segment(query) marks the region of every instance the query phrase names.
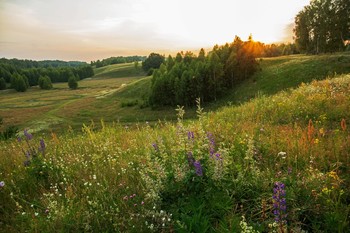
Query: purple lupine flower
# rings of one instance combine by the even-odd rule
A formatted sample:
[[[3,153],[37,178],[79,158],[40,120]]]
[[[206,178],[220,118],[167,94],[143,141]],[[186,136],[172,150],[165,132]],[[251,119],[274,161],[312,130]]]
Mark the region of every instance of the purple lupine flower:
[[[42,140],[41,138],[40,143],[39,151],[44,152],[46,147],[45,143],[43,139]]]
[[[160,150],[159,149],[156,143],[152,143],[152,145],[155,150],[156,151]]]
[[[207,135],[207,137],[209,141],[209,148],[210,156],[212,157],[214,155],[215,151],[215,141],[213,135],[209,132]]]
[[[187,134],[188,136],[188,140],[194,140],[194,133],[191,131],[190,130]]]
[[[30,158],[30,151],[29,150],[25,152],[25,156],[27,159],[28,161]]]
[[[31,140],[33,138],[32,134],[28,133],[28,131],[26,128],[24,131],[24,136],[25,136],[27,140]]]
[[[215,154],[216,160],[222,160],[221,154],[220,153],[217,153]]]
[[[4,187],[5,186],[5,182],[3,181],[1,181],[0,184],[0,188]]]
[[[19,136],[17,139],[18,142],[21,142],[22,140],[21,136],[20,138]]]
[[[201,167],[200,161],[195,161],[193,164],[194,168],[195,166],[195,171],[197,175],[198,176],[202,176],[203,174],[202,165]]]
[[[194,160],[192,152],[188,152],[187,157],[188,163],[190,167],[194,164],[195,160]]]
[[[275,216],[275,222],[279,223],[280,224],[285,224],[287,215],[286,212],[286,200],[285,195],[286,197],[285,185],[281,182],[275,182],[273,192],[273,209],[274,209],[273,213]]]

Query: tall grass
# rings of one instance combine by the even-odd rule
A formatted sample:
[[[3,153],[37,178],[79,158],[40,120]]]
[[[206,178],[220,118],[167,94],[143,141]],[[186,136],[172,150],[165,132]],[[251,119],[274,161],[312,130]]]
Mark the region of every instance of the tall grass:
[[[0,212],[1,230],[7,232],[209,232],[347,232],[349,228],[349,192],[350,138],[349,129],[350,113],[349,109],[350,75],[308,84],[270,97],[262,96],[238,107],[227,107],[216,113],[204,114],[198,101],[197,120],[183,121],[185,110],[179,106],[177,110],[177,123],[159,122],[151,127],[147,122],[139,124],[132,129],[120,124],[106,126],[102,121],[100,130],[96,130],[94,125],[84,126],[81,133],[69,131],[62,135],[50,134],[42,138],[38,135],[29,136],[30,128],[20,141],[1,142],[0,185]]]

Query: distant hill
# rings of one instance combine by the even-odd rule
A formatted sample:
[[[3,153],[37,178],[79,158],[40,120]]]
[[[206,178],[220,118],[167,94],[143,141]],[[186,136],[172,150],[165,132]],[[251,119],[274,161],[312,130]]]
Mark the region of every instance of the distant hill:
[[[251,78],[237,85],[224,96],[216,102],[213,102],[206,105],[207,109],[212,110],[216,109],[227,104],[239,104],[250,100],[260,95],[272,95],[284,90],[297,87],[303,83],[309,83],[315,80],[320,80],[333,77],[337,74],[345,74],[350,73],[350,53],[339,53],[337,54],[312,56],[304,55],[293,55],[270,58],[263,58],[259,60],[259,71]],[[141,104],[148,98],[144,95],[149,92],[151,81],[149,77],[136,82],[132,85],[127,86],[110,97],[115,99],[127,97]],[[96,70],[95,71],[96,76],[117,77],[134,72],[130,67],[112,66],[107,66]]]
[[[109,65],[94,69],[95,76],[93,77],[98,78],[119,78],[123,77],[140,76],[144,76],[145,74],[141,67],[140,63],[138,68],[135,68],[134,64],[130,63],[124,63],[122,64],[117,64]]]

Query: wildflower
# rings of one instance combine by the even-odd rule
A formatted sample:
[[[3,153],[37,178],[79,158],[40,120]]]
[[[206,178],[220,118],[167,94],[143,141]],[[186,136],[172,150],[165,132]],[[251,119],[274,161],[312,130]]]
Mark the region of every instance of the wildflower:
[[[276,223],[280,223],[282,225],[287,221],[285,220],[287,215],[286,212],[286,200],[285,195],[286,197],[285,185],[281,182],[275,182],[274,188],[273,191],[273,206],[274,210],[273,213],[275,216],[275,221]]]
[[[345,119],[342,119],[341,122],[341,127],[344,132],[346,129],[346,123]]]
[[[213,156],[213,155],[215,152],[215,141],[213,135],[209,132],[207,135],[207,137],[209,141],[209,151],[211,156]]]
[[[26,128],[24,131],[24,135],[26,138],[26,140],[31,140],[33,138],[32,134],[28,133],[28,131]]]
[[[94,181],[95,180],[97,179],[97,178],[95,174],[93,176]]]
[[[144,201],[143,202],[142,200],[141,205],[144,205]]]
[[[43,139],[42,140],[41,138],[40,143],[39,151],[44,152],[46,147],[45,143]]]
[[[203,174],[202,165],[201,167],[200,161],[196,161],[192,164],[194,165],[197,176],[202,176]]]
[[[0,184],[0,188],[4,187],[5,186],[5,182],[3,181],[1,181]]]
[[[18,142],[21,142],[22,140],[21,136],[20,138],[19,136],[17,139]]]
[[[188,134],[188,140],[193,140],[194,138],[194,133],[191,131],[189,131]]]
[[[194,160],[192,152],[188,152],[187,157],[188,163],[190,167],[194,164]]]
[[[215,156],[216,156],[216,160],[222,160],[221,154],[220,153],[216,153]]]
[[[156,143],[152,143],[152,145],[155,151],[159,151],[159,149]]]
[[[286,154],[288,153],[282,151],[278,153],[278,156],[281,156],[282,159],[285,159],[286,158]]]
[[[123,199],[124,200],[128,200],[128,196],[124,196]]]

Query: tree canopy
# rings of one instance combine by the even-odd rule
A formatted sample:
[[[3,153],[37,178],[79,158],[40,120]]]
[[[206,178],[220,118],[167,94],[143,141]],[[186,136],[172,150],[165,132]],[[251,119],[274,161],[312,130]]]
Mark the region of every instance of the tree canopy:
[[[150,75],[151,74],[153,69],[158,69],[163,62],[165,61],[165,57],[157,53],[151,53],[143,63],[142,61],[142,68],[146,73]]]
[[[309,5],[305,6],[295,17],[295,27],[294,29],[295,41],[300,51],[315,54],[329,52],[343,51],[345,47],[345,41],[350,39],[350,0],[312,0]]]
[[[202,101],[207,102],[215,100],[219,97],[224,94],[227,89],[231,88],[237,83],[251,76],[257,70],[257,66],[255,48],[256,43],[252,40],[243,42],[237,35],[235,39],[231,44],[226,44],[221,46],[215,45],[212,50],[207,55],[202,47],[198,56],[189,51],[177,53],[175,59],[170,56],[164,62],[160,64],[159,69],[154,71],[152,81],[152,88],[150,98],[150,105],[169,105],[173,106],[180,105],[188,106],[195,105],[197,98],[201,98]]]

